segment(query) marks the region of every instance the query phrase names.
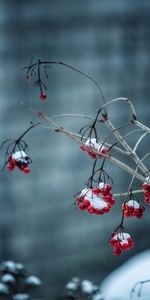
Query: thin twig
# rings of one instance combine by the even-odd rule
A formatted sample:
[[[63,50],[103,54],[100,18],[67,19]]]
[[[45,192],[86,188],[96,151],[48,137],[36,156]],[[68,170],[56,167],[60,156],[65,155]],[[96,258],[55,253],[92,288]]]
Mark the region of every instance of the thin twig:
[[[143,124],[136,120],[134,123],[139,127],[145,131],[149,133],[150,133],[150,128],[149,128]]]
[[[117,139],[120,143],[126,150],[126,151],[130,153],[131,157],[137,165],[140,161],[140,159],[135,152],[134,154],[132,149],[126,141],[124,140],[119,132],[120,131],[114,131],[116,129],[115,128],[112,123],[108,120],[104,122],[106,123],[105,124],[112,130],[115,132],[114,133],[114,134]],[[141,169],[143,173],[149,172],[148,171],[148,170],[144,164],[142,163],[141,163],[139,168]]]
[[[130,108],[131,108],[133,120],[137,120],[136,111],[134,106],[132,102],[129,98],[121,97],[119,98],[117,98],[113,99],[106,103],[101,106],[101,109],[105,108],[109,105],[119,101],[125,101],[128,105],[129,103]]]
[[[114,164],[123,169],[130,174],[135,176],[136,178],[142,182],[146,182],[148,184],[150,183],[140,174],[136,172],[130,167],[126,164],[115,158],[114,157],[107,154],[102,154],[103,157],[108,159]],[[68,136],[69,137],[73,139],[82,145],[85,145],[78,136],[75,135],[71,132],[67,130],[62,127],[61,127],[56,123],[44,114],[43,113],[39,113],[39,116],[46,121],[51,125],[53,125],[55,127],[57,132],[61,132]],[[99,152],[94,149],[91,149],[91,147],[89,147],[89,150],[94,153],[97,154],[99,154]],[[138,162],[140,161],[139,159]],[[87,148],[88,150],[88,147]]]
[[[132,191],[124,192],[114,194],[113,193],[114,197],[118,197],[123,196],[123,197],[131,194],[139,194],[145,192],[142,190],[136,190]]]
[[[87,74],[72,66],[68,64],[61,61],[44,61],[38,60],[38,62],[31,64],[30,64],[26,67],[23,68],[28,71],[27,72],[27,73],[31,72],[32,69],[36,67],[38,68],[39,66],[50,65],[54,64],[57,65],[61,65],[78,73],[92,82],[93,82],[99,91],[100,92],[103,103],[105,103],[106,102],[102,88],[100,87],[96,80]]]
[[[146,135],[150,133],[150,132],[145,132],[145,133],[141,135],[134,147],[133,150],[133,152],[136,152],[139,145],[145,136],[148,136]]]
[[[130,296],[132,299],[133,294],[136,292],[137,286],[139,289],[137,293],[137,296],[140,297],[141,296],[143,284],[148,283],[150,282],[150,279],[148,279],[146,280],[140,281],[135,284],[131,290]]]

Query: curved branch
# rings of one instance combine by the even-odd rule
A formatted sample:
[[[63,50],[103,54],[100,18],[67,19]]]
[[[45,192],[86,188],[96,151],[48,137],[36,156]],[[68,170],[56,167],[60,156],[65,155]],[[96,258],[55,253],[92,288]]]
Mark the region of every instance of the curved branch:
[[[114,194],[113,193],[114,197],[118,197],[123,196],[123,197],[131,194],[136,194],[143,193],[143,190],[135,190],[133,191],[134,190],[127,192],[123,192]]]
[[[27,73],[31,72],[32,69],[35,69],[35,67],[39,68],[39,66],[51,65],[53,64],[57,65],[61,65],[78,73],[92,82],[93,82],[99,91],[101,95],[102,99],[102,101],[105,103],[106,102],[102,88],[101,88],[97,82],[97,81],[87,74],[72,66],[68,64],[61,61],[44,61],[38,60],[38,62],[31,64],[30,64],[26,67],[23,68],[28,71],[27,72]]]
[[[142,129],[147,132],[150,133],[150,128],[139,122],[140,121],[135,120],[135,124]]]
[[[112,123],[108,120],[106,120],[105,123],[109,128],[111,130],[112,130],[115,132],[113,132],[115,136],[120,143],[126,150],[131,156],[131,157],[136,164],[138,164],[140,161],[140,159],[135,152],[134,154],[132,149],[124,139],[119,132],[120,131],[114,131],[115,130],[115,128]],[[140,168],[144,174],[145,173],[149,171],[148,170],[144,164],[142,162],[140,165]]]
[[[135,176],[136,178],[142,182],[147,182],[149,185],[149,183],[143,176],[136,172],[130,167],[126,164],[115,158],[107,154],[102,154],[101,156],[108,159],[114,164],[123,169],[130,174]],[[73,139],[82,145],[84,145],[80,138],[73,133],[67,130],[62,127],[61,127],[56,123],[45,115],[46,114],[40,113],[39,112],[38,116],[45,120],[47,122],[51,125],[53,125],[57,132],[61,132],[68,136],[69,137]],[[94,149],[89,148],[90,151],[96,154],[99,154],[99,152]]]
[[[135,293],[136,288],[139,287],[139,289],[137,293],[137,296],[140,297],[141,296],[143,284],[148,283],[150,282],[150,279],[146,280],[145,280],[137,282],[133,287],[131,291],[130,296],[131,298],[133,295],[133,293]]]
[[[129,103],[130,108],[132,112],[133,120],[136,121],[137,119],[136,111],[134,106],[132,102],[129,98],[119,97],[121,98],[116,98],[112,100],[111,100],[103,105],[102,104],[101,109],[105,108],[109,105],[116,102],[121,101],[125,101],[128,105]]]
[[[136,151],[139,145],[145,136],[150,133],[150,132],[144,132],[146,133],[142,134],[142,137],[141,135],[137,142],[134,148],[133,147],[133,152],[137,152]]]

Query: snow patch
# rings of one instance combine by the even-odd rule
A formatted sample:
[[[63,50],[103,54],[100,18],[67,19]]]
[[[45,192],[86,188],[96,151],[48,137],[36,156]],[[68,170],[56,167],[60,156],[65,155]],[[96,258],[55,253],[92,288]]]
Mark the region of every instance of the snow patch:
[[[147,283],[143,285],[142,291],[141,298],[138,297],[138,286],[134,293],[132,298],[130,297],[133,286],[138,282],[142,280],[145,280],[150,279],[150,250],[146,250],[148,251],[142,252],[143,253],[137,255],[130,259],[120,267],[114,271],[101,283],[100,288],[103,296],[105,300],[149,300],[150,298],[150,283]]]

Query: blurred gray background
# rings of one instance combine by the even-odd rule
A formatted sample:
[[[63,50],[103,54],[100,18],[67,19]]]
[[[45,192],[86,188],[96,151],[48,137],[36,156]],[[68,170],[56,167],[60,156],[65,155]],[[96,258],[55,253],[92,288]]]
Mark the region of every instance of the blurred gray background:
[[[79,113],[95,115],[100,103],[100,97],[96,88],[91,82],[77,74],[60,66],[53,66],[49,71],[47,100],[43,103],[39,101],[38,90],[26,81],[23,67],[28,63],[32,56],[36,59],[60,60],[72,65],[94,77],[103,89],[106,99],[110,99],[123,96],[132,99],[135,106],[140,120],[149,126],[150,89],[150,2],[145,0],[116,0],[112,1],[80,0],[46,0],[42,1],[0,0],[0,80],[1,102],[0,113],[0,141],[10,138],[17,138],[29,125],[30,121],[37,122],[36,117],[31,111],[17,104],[19,100],[41,111],[45,112],[50,116],[66,113]],[[122,199],[118,199],[117,204],[108,215],[100,216],[89,215],[85,212],[80,212],[72,205],[74,201],[73,195],[82,189],[89,176],[93,161],[86,154],[79,150],[79,145],[65,136],[43,128],[36,128],[24,138],[30,147],[30,155],[33,161],[30,174],[26,175],[16,170],[11,173],[6,171],[0,174],[0,261],[7,260],[13,260],[22,262],[36,275],[44,282],[39,294],[40,299],[61,299],[64,286],[72,276],[89,279],[98,284],[110,272],[133,255],[149,247],[149,206],[141,220],[132,219],[126,221],[126,227],[132,232],[136,244],[135,248],[119,257],[114,257],[112,248],[108,246],[108,241],[112,231],[119,224]],[[131,177],[111,165],[108,169],[114,180],[114,191],[126,191]],[[129,119],[129,110],[124,103],[113,106],[108,110],[112,119],[117,125]],[[88,121],[74,118],[62,118],[57,120],[60,125],[77,132]],[[148,139],[140,149],[140,156],[145,150],[145,145],[149,150],[150,144]],[[4,151],[1,151],[1,167],[4,161]]]

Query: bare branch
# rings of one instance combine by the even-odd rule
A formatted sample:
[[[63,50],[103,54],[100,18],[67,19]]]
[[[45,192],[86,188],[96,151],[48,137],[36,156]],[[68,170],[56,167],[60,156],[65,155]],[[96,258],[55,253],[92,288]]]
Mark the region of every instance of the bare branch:
[[[150,133],[148,132],[144,132],[146,133],[142,134],[135,145],[134,149],[133,147],[133,152],[136,152],[139,145],[145,136],[148,136],[146,135]]]
[[[104,123],[112,130],[115,132],[114,133],[114,134],[117,139],[122,145],[126,150],[126,151],[130,153],[131,157],[137,165],[140,161],[140,160],[136,153],[135,152],[134,154],[132,149],[125,140],[124,140],[119,132],[120,131],[114,131],[114,130],[116,129],[115,128],[112,123],[108,120]],[[148,170],[144,164],[142,162],[139,167],[142,171],[144,173],[148,172]]]
[[[135,123],[136,125],[148,133],[150,133],[150,128],[149,128],[143,124],[136,120]]]
[[[134,106],[131,100],[127,98],[121,97],[119,98],[117,98],[110,101],[101,106],[101,109],[107,107],[109,105],[114,103],[118,101],[125,101],[128,105],[129,103],[130,108],[132,112],[133,120],[137,120],[136,111]]]
[[[146,181],[145,177],[144,177],[135,171],[130,167],[126,164],[115,158],[107,154],[102,154],[101,156],[105,157],[103,158],[108,158],[111,162],[124,170],[130,174],[135,176],[136,178],[142,182],[147,182],[148,184],[150,183]],[[84,145],[84,144],[78,136],[71,132],[67,130],[62,127],[61,127],[56,123],[44,114],[43,113],[39,113],[39,116],[46,121],[51,125],[52,125],[56,128],[57,132],[61,132],[68,136],[69,137],[73,139],[82,145]],[[89,148],[91,152],[96,153],[94,154],[99,154],[99,152],[94,149]],[[137,161],[140,162],[140,160]]]
[[[134,190],[133,192],[133,189],[131,193],[131,191],[127,192],[123,192],[114,194],[114,197],[118,197],[123,196],[123,197],[131,194],[138,194],[143,193],[143,190]]]
[[[150,282],[150,279],[146,280],[145,280],[137,282],[133,287],[131,291],[130,296],[132,299],[133,294],[137,292],[137,296],[140,297],[141,296],[143,284],[148,283]],[[137,290],[138,287],[138,292]]]

